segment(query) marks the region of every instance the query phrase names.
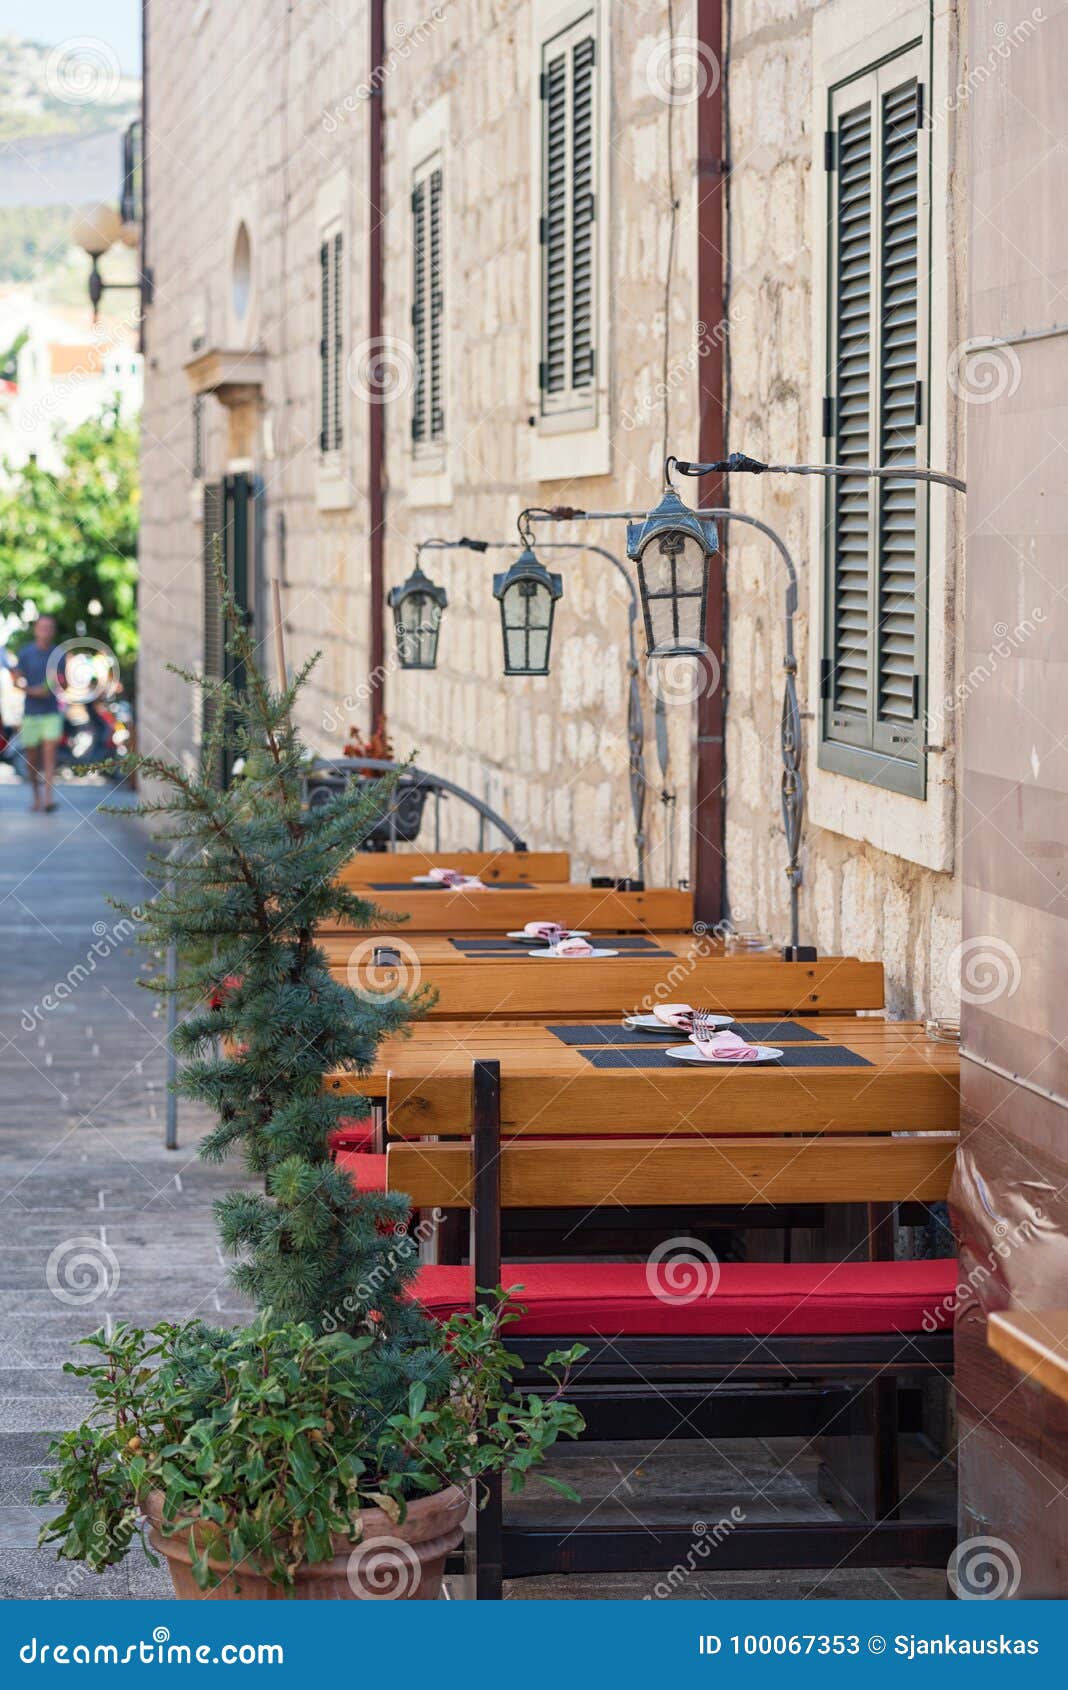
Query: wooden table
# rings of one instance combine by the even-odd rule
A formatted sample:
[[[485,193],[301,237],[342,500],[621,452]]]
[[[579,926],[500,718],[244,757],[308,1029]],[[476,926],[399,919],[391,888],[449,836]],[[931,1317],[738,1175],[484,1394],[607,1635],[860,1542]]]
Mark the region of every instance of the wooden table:
[[[926,1040],[922,1025],[853,1017],[825,1017],[813,1022],[752,1027],[752,1034],[785,1050],[785,1064],[710,1068],[659,1059],[663,1066],[639,1066],[648,1051],[661,1053],[670,1042],[685,1043],[683,1036],[652,1036],[642,1046],[602,1044],[595,1033],[569,1044],[551,1029],[564,1023],[495,1022],[475,1028],[464,1022],[420,1023],[410,1037],[384,1041],[372,1074],[333,1076],[332,1088],[386,1100],[390,1136],[433,1130],[445,1137],[465,1134],[470,1128],[471,1065],[476,1058],[498,1058],[502,1068],[502,1123],[506,1132],[523,1120],[538,1135],[682,1136],[797,1134],[853,1135],[892,1127],[908,1133],[956,1133],[959,1103],[959,1058],[956,1048]],[[613,1051],[635,1065],[600,1067],[586,1054]],[[618,1031],[618,1021],[603,1027],[609,1039]]]
[[[1015,1310],[992,1312],[988,1318],[987,1341],[990,1348],[1054,1395],[1068,1402],[1068,1311],[1033,1312]]]
[[[319,935],[335,977],[361,991],[392,994],[427,982],[439,993],[430,1015],[436,1020],[545,1018],[556,1015],[609,1017],[661,1003],[683,1001],[723,1013],[784,1012],[789,1014],[881,1010],[885,1001],[882,965],[848,957],[824,957],[813,963],[785,962],[775,953],[727,957],[721,941],[654,928],[638,936],[649,941],[649,949],[637,952],[622,945],[619,957],[599,959],[563,959],[528,956],[520,946],[465,952],[463,939],[397,929],[375,934]],[[374,951],[390,945],[401,955],[399,969],[374,964]]]
[[[892,1202],[940,1200],[948,1188],[958,1137],[958,1055],[955,1049],[927,1041],[919,1025],[830,1018],[816,1028],[778,1029],[787,1064],[708,1069],[675,1062],[652,1068],[595,1066],[584,1052],[622,1047],[565,1044],[548,1027],[494,1024],[475,1033],[463,1026],[420,1029],[410,1041],[384,1046],[371,1084],[385,1101],[390,1148],[390,1185],[409,1194],[417,1207],[433,1202],[441,1181],[466,1191],[472,1114],[471,1065],[475,1056],[500,1060],[501,1130],[510,1142],[508,1190],[539,1173],[578,1206],[593,1200],[609,1168],[619,1204],[656,1200],[650,1182],[656,1168],[676,1190],[680,1174],[691,1174],[695,1204]],[[788,1066],[792,1053],[842,1053],[854,1066]],[[554,1140],[553,1157],[545,1158],[545,1140]],[[662,1052],[667,1040],[649,1042]]]
[[[400,881],[417,874],[426,874],[433,867],[454,869],[466,874],[477,876],[487,883],[532,881],[546,883],[567,882],[570,877],[570,855],[565,852],[516,852],[508,850],[486,851],[431,852],[401,849],[384,853],[368,852],[358,853],[347,862],[338,877],[342,884],[355,888],[366,886],[370,882],[392,880]]]
[[[670,888],[652,888],[642,892],[622,892],[569,882],[508,881],[473,891],[423,887],[410,882],[411,869],[398,857],[386,853],[385,866],[373,879],[349,887],[366,895],[383,913],[404,920],[403,933],[501,933],[523,927],[529,920],[551,920],[598,933],[655,930],[690,931],[694,918],[692,893]],[[351,930],[326,927],[326,933]]]

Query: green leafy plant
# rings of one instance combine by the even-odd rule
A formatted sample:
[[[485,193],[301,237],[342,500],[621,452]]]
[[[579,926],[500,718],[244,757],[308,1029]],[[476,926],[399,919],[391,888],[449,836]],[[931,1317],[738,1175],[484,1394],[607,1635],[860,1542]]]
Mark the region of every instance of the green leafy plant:
[[[429,1345],[437,1360],[450,1359],[435,1383],[401,1384],[373,1333],[317,1335],[308,1326],[279,1324],[266,1314],[238,1332],[220,1332],[196,1323],[158,1326],[150,1333],[128,1327],[83,1341],[97,1353],[86,1365],[67,1363],[67,1371],[86,1381],[98,1403],[92,1420],[55,1445],[56,1469],[35,1500],[62,1504],[62,1512],[45,1528],[41,1541],[59,1543],[59,1556],[86,1562],[96,1572],[122,1559],[137,1534],[140,1512],[152,1493],[162,1497],[163,1531],[189,1542],[194,1577],[202,1590],[216,1586],[229,1568],[249,1561],[289,1590],[301,1564],[330,1561],[342,1545],[361,1541],[360,1507],[376,1507],[400,1524],[412,1498],[506,1470],[516,1491],[559,1436],[576,1436],[583,1425],[576,1409],[561,1399],[573,1353],[550,1356],[546,1365],[554,1388],[546,1395],[521,1395],[510,1387],[515,1360],[505,1348],[500,1331],[511,1315],[500,1296],[488,1308],[457,1316],[432,1332]],[[547,1480],[566,1495],[574,1495],[564,1483]]]

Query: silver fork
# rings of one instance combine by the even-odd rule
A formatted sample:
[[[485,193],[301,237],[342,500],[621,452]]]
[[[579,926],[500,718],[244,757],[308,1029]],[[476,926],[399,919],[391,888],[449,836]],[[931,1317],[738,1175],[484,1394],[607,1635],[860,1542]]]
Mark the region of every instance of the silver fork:
[[[714,1034],[715,1028],[711,1013],[703,1010],[694,1010],[692,1018],[692,1025],[691,1038],[699,1043],[708,1039]]]

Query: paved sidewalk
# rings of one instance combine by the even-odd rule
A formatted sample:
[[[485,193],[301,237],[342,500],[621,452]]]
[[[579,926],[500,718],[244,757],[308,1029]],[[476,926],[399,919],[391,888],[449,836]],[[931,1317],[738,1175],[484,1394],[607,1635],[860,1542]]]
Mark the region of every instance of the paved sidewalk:
[[[0,937],[4,964],[0,980],[0,1597],[171,1595],[169,1579],[138,1552],[100,1578],[35,1548],[39,1517],[29,1502],[52,1433],[76,1424],[86,1404],[61,1369],[76,1338],[120,1318],[147,1325],[168,1317],[240,1315],[217,1246],[211,1210],[212,1197],[235,1183],[235,1169],[206,1168],[195,1155],[206,1121],[188,1102],[180,1105],[180,1152],[163,1149],[165,1090],[164,1020],[154,1015],[154,997],[136,983],[142,954],[105,900],[108,893],[135,903],[154,890],[144,871],[149,836],[136,817],[100,815],[98,804],[131,801],[108,785],[64,782],[57,787],[58,809],[51,815],[30,815],[27,789],[17,783],[0,784]]]

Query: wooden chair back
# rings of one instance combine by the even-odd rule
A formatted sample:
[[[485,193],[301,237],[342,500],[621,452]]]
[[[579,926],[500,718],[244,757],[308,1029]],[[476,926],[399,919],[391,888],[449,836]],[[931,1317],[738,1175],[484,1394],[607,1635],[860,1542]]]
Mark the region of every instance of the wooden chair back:
[[[557,921],[572,928],[596,932],[687,932],[693,925],[693,894],[669,888],[655,888],[639,893],[557,882],[525,881],[514,891],[503,877],[500,887],[478,891],[409,887],[408,856],[384,854],[376,875],[364,882],[348,882],[350,889],[365,893],[381,911],[403,923],[403,933],[449,934],[500,933],[521,928],[531,919]],[[322,931],[332,933],[346,930],[327,926]]]
[[[885,1111],[855,1120],[844,1113],[828,1121],[824,1130],[801,1133],[761,1101],[760,1085],[770,1077],[755,1071],[677,1077],[696,1081],[705,1095],[715,1083],[732,1087],[726,1132],[718,1134],[709,1127],[716,1117],[714,1094],[695,1120],[693,1088],[681,1084],[663,1088],[653,1123],[646,1102],[620,1108],[619,1088],[603,1088],[615,1111],[603,1137],[595,1137],[589,1109],[575,1102],[568,1087],[547,1109],[544,1082],[535,1090],[502,1077],[499,1061],[475,1061],[469,1104],[451,1113],[418,1107],[418,1082],[411,1082],[411,1094],[389,1098],[388,1187],[408,1194],[415,1208],[477,1208],[479,1189],[492,1177],[495,1204],[504,1209],[598,1208],[933,1201],[946,1197],[958,1139],[956,1131],[900,1132],[900,1121]],[[749,1111],[738,1107],[742,1087],[750,1088]]]
[[[733,1015],[807,1015],[881,1009],[885,1003],[882,963],[830,956],[811,963],[785,962],[776,956],[726,957],[721,954],[698,959],[622,957],[592,964],[557,959],[493,957],[492,966],[483,959],[465,959],[459,951],[455,961],[422,970],[439,995],[429,1015],[435,1019],[598,1019],[651,1008],[660,1002],[685,1001],[696,1007]],[[412,975],[410,959],[403,963],[403,976],[382,965],[375,974],[373,989],[394,995]],[[339,962],[332,966],[337,979],[347,979],[347,966]],[[398,930],[399,940],[416,942],[408,927]]]

